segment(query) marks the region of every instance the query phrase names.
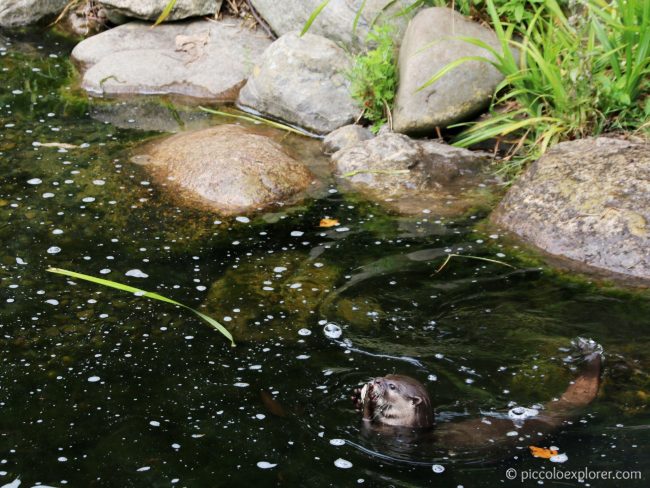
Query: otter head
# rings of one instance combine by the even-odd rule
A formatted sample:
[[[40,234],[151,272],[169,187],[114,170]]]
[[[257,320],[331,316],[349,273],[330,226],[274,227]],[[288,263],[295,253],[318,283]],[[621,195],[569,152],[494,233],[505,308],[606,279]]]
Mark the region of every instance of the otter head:
[[[364,420],[391,426],[417,428],[427,428],[433,426],[433,412],[427,391],[421,383],[414,379],[407,376],[397,375],[388,375],[383,377],[374,378],[364,386],[361,392],[361,402],[363,406]]]

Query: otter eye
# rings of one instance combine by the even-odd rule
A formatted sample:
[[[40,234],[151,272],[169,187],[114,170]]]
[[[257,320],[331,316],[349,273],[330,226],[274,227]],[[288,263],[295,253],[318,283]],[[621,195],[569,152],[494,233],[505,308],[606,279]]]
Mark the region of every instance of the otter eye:
[[[389,383],[389,387],[391,390],[395,390],[396,388],[395,384],[391,383]]]

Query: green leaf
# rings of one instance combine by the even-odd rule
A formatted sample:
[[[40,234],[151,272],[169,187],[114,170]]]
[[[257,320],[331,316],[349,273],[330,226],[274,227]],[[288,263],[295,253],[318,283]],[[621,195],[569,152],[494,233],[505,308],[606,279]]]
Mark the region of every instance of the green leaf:
[[[169,0],[169,1],[165,7],[162,12],[153,25],[152,28],[160,24],[166,20],[172,11],[174,7],[177,2],[177,0]]]
[[[95,283],[104,286],[132,293],[175,305],[191,311],[202,319],[226,337],[231,342],[231,346],[235,348],[235,343],[231,334],[222,324],[210,317],[188,306],[154,292],[151,292],[109,280],[67,270],[58,268],[47,268],[48,272],[59,274]]]
[[[300,38],[308,31],[315,20],[321,12],[328,4],[330,0],[324,0],[311,14],[307,20],[300,34]]]

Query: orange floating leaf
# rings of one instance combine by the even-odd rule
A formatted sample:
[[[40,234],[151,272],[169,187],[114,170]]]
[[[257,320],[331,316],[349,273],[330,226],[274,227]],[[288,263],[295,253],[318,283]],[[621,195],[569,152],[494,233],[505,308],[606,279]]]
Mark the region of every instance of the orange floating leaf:
[[[558,451],[540,447],[533,446],[529,446],[532,456],[540,458],[549,459],[554,456],[558,455]]]
[[[338,226],[340,222],[336,219],[324,218],[320,220],[319,227],[323,227],[325,228],[329,227]]]

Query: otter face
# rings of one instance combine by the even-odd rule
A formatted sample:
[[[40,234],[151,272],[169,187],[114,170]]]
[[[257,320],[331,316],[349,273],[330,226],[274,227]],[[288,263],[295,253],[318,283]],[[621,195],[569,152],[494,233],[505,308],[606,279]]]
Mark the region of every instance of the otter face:
[[[400,375],[386,375],[388,376],[375,378],[365,385],[361,392],[361,400],[364,406],[364,418],[373,422],[393,426],[422,428],[431,427],[433,423],[433,414],[429,397],[423,385],[413,378]]]

